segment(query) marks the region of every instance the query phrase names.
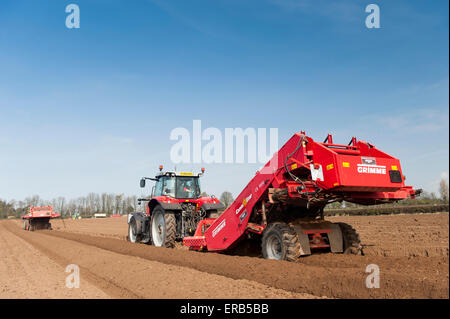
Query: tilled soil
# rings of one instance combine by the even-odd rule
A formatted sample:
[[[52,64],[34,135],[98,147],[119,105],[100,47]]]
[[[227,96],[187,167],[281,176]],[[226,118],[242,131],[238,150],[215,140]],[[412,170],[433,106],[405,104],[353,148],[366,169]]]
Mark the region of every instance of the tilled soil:
[[[365,256],[329,254],[319,254],[302,258],[296,263],[268,260],[262,258],[231,256],[222,254],[194,252],[179,248],[173,249],[159,248],[142,244],[133,244],[125,241],[127,229],[126,218],[119,218],[53,221],[54,231],[27,232],[20,229],[18,223],[10,222],[0,223],[0,233],[8,232],[18,236],[60,264],[78,263],[87,281],[113,297],[184,298],[308,298],[322,296],[333,298],[449,298],[448,214],[425,214],[420,215],[371,216],[367,217],[334,217],[329,220],[349,223],[359,231],[365,251]],[[366,288],[366,267],[370,264],[376,264],[380,270],[380,288]]]
[[[331,222],[344,222],[353,226],[360,235],[365,254],[372,256],[399,257],[449,257],[449,213],[444,213],[432,214],[396,215],[364,216],[349,216],[327,217]],[[53,228],[60,231],[94,235],[101,237],[108,237],[126,240],[127,228],[126,216],[101,219],[61,220],[52,221]]]
[[[95,242],[97,238],[77,238],[75,234],[67,234],[69,239],[64,238],[65,233],[47,231],[25,232],[10,222],[1,222],[0,227],[0,250],[1,254],[0,265],[0,298],[168,298],[316,298],[312,295],[283,290],[248,280],[237,280],[176,265],[171,265],[148,259],[143,259],[131,254],[122,254],[120,250],[110,249],[101,249]],[[80,288],[69,288],[65,286],[67,274],[64,269],[70,264],[76,264],[80,269]],[[109,242],[113,246],[117,243],[133,245],[121,240],[98,238]],[[23,253],[27,249],[33,252]],[[9,248],[14,245],[14,252]]]
[[[65,268],[60,265],[30,244],[12,232],[8,231],[4,228],[2,223],[0,223],[0,298],[50,298],[54,297],[63,298],[108,298],[108,295],[98,288],[82,278],[80,284],[84,289],[68,289],[66,286],[66,277]]]
[[[333,222],[344,222],[353,226],[358,232],[364,247],[365,255],[393,257],[397,256],[414,257],[449,257],[449,213],[443,213],[441,214],[430,214],[365,216],[349,216],[329,217],[328,219]]]

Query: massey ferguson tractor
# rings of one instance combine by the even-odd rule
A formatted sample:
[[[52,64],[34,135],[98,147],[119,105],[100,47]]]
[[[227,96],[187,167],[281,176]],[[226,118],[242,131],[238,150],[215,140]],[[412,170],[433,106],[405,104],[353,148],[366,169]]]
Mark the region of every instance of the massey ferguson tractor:
[[[174,237],[182,237],[183,244],[192,250],[218,252],[224,252],[234,249],[250,238],[260,242],[263,257],[270,259],[294,261],[299,257],[321,251],[328,251],[333,253],[362,254],[362,248],[358,234],[350,225],[343,223],[332,223],[324,219],[324,207],[330,203],[345,201],[363,205],[372,205],[396,202],[403,199],[413,198],[422,192],[406,185],[399,160],[381,151],[371,144],[353,137],[348,145],[333,144],[332,134],[328,135],[324,142],[317,142],[301,132],[293,135],[261,170],[257,172],[233,203],[219,216],[214,212],[220,209],[218,201],[214,198],[201,200],[197,189],[190,199],[177,193],[171,195],[164,194],[166,183],[161,179],[173,178],[176,185],[168,189],[176,188],[177,174],[165,173],[158,177],[153,199],[148,202],[147,213],[138,218],[134,215],[130,216],[130,241],[136,241],[136,234],[143,240],[159,246],[173,247]],[[189,226],[179,226],[176,215],[181,220],[190,215]],[[198,209],[205,204],[214,205]]]
[[[219,217],[218,211],[224,209],[224,205],[215,197],[207,197],[201,196],[201,192],[199,178],[205,173],[203,168],[201,173],[195,174],[191,172],[186,172],[162,171],[164,166],[160,166],[160,173],[155,178],[143,177],[140,182],[140,186],[144,188],[147,180],[155,181],[150,198],[142,198],[138,200],[145,212],[136,212],[128,215],[128,234],[127,239],[132,242],[141,242],[164,247],[174,247],[176,241],[194,235],[200,221],[206,218],[209,220],[214,220]]]
[[[22,216],[23,224],[23,229],[31,231],[42,229],[51,229],[50,219],[56,218],[62,216],[58,213],[54,213],[52,205],[47,207],[30,207],[26,215]]]

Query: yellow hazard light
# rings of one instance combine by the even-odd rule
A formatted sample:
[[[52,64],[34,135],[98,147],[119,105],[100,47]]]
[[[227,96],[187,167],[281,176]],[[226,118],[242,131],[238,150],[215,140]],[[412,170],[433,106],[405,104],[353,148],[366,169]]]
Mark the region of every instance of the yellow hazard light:
[[[334,187],[339,186],[339,182],[338,184],[337,182],[333,184]]]
[[[326,166],[327,170],[330,170],[334,168],[334,164],[330,164]]]
[[[295,163],[291,165],[291,170],[293,170],[297,168],[297,164]]]
[[[350,167],[350,163],[346,162],[341,163],[343,164],[343,167]]]
[[[391,168],[393,170],[398,170],[397,166],[396,165],[392,165]]]

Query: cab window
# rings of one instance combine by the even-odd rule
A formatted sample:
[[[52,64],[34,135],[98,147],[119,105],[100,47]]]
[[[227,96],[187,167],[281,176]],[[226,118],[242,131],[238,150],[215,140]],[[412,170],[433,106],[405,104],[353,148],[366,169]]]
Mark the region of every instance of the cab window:
[[[159,178],[155,185],[154,193],[153,196],[162,196],[163,183],[163,179],[164,177],[160,178]]]
[[[178,177],[177,182],[177,198],[188,199],[193,199],[198,198],[200,194],[200,190],[198,178],[188,177]]]
[[[166,176],[163,179],[162,195],[167,196],[175,197],[175,177],[170,177]]]

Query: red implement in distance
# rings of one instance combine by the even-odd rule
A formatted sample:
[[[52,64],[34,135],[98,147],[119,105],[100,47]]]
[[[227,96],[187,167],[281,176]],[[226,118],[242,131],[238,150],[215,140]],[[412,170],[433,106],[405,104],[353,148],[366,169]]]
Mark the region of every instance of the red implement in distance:
[[[50,219],[59,217],[62,215],[53,212],[53,206],[48,206],[46,207],[30,207],[28,214],[22,216],[23,222],[23,229],[33,231],[39,229],[51,229]]]

